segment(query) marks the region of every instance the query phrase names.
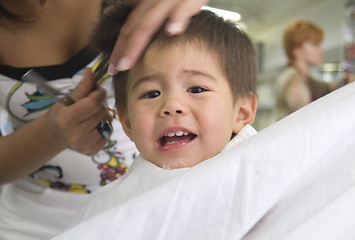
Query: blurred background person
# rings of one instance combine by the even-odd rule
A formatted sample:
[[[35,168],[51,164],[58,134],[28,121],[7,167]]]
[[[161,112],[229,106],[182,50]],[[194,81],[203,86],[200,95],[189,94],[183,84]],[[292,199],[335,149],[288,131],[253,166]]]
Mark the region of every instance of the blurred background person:
[[[324,37],[324,33],[322,29],[309,21],[302,20],[298,20],[293,22],[285,29],[283,37],[283,46],[288,62],[287,66],[277,78],[275,90],[276,96],[276,116],[278,120],[299,109],[304,106],[353,80],[353,76],[348,72],[342,79],[330,83],[318,81],[310,76],[310,71],[311,67],[321,65],[323,60],[323,49],[321,45]]]

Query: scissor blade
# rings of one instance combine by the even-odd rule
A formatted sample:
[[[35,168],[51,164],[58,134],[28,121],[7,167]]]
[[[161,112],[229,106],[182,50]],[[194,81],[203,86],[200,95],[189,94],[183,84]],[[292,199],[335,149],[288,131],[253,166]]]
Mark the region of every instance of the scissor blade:
[[[59,100],[63,99],[63,97],[65,94],[52,87],[48,84],[46,79],[41,75],[34,70],[32,69],[22,76],[24,77],[20,78],[25,82],[29,82],[34,83],[44,91],[45,91],[45,93]]]

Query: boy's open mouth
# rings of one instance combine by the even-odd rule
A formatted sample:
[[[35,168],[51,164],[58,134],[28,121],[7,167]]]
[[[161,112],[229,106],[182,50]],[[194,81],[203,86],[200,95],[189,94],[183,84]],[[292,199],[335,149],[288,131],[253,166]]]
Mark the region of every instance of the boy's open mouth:
[[[169,145],[178,143],[182,143],[190,141],[196,138],[198,136],[196,135],[188,132],[182,131],[178,131],[176,132],[170,132],[166,134],[162,137],[160,139],[160,143],[161,147],[163,147]]]

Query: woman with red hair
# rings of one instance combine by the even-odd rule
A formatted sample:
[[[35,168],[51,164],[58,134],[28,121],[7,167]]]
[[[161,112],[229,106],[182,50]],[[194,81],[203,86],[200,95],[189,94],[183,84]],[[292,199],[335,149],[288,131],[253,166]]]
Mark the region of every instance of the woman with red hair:
[[[283,45],[288,61],[288,65],[277,79],[276,88],[276,103],[277,119],[280,119],[286,116],[304,106],[345,84],[346,81],[350,82],[350,76],[348,79],[344,78],[336,82],[328,83],[315,80],[309,74],[311,67],[320,65],[323,60],[323,49],[321,45],[324,35],[323,29],[308,21],[303,20],[299,20],[292,23],[285,29],[283,39]]]

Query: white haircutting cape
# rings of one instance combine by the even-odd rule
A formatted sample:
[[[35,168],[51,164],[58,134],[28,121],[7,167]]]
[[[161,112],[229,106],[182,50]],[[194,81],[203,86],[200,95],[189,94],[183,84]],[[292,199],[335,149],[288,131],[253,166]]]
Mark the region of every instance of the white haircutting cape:
[[[316,101],[213,158],[187,170],[170,172],[161,182],[152,180],[156,174],[143,171],[135,185],[130,180],[134,174],[128,175],[117,188],[109,186],[99,191],[90,205],[92,216],[85,216],[85,210],[78,215],[81,220],[54,239],[143,239],[179,240],[184,239],[200,240],[217,239],[303,239],[355,239],[355,82],[338,90]],[[144,188],[143,192],[131,190],[132,194],[126,194],[125,185],[138,189]],[[98,210],[95,214],[95,209],[106,209],[99,204],[110,206],[105,210]],[[105,194],[111,192],[116,194]]]

